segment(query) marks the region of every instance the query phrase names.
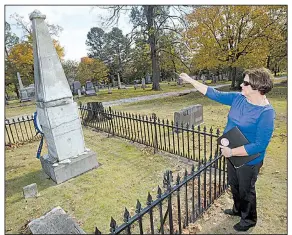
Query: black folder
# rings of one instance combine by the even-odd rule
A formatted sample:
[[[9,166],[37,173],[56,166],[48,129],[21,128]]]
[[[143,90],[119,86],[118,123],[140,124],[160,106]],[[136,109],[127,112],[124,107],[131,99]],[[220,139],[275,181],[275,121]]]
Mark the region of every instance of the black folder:
[[[217,139],[217,143],[220,145],[228,147],[232,149],[240,146],[248,144],[249,142],[246,138],[238,128],[237,126],[236,126],[232,128],[232,129],[225,133]],[[260,153],[249,156],[240,156],[230,157],[228,158],[232,164],[235,168],[238,168],[251,161],[258,157],[261,154],[258,154]]]

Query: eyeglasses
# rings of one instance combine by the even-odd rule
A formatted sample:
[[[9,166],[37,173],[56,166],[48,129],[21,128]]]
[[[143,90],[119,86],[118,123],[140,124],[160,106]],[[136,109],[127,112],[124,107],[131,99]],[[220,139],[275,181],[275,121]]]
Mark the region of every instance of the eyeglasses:
[[[251,84],[251,83],[246,81],[243,81],[243,85],[246,86],[252,85]]]

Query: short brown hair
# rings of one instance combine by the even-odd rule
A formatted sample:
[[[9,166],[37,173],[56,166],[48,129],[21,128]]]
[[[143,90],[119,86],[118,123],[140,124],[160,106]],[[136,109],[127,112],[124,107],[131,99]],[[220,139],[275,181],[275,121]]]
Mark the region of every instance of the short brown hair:
[[[256,69],[249,69],[244,71],[244,76],[247,75],[249,76],[249,81],[251,85],[252,89],[257,90],[259,91],[261,95],[263,95],[269,92],[273,88],[273,84],[272,80],[273,76],[269,69],[263,68],[258,68]]]

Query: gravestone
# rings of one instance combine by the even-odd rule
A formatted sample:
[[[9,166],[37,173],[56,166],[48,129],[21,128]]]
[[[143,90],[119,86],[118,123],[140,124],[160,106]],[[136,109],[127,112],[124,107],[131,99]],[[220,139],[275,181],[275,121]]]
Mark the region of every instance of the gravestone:
[[[179,111],[174,113],[174,124],[175,126],[177,122],[180,129],[182,127],[181,125],[182,123],[184,128],[186,128],[188,123],[190,129],[192,126],[192,125],[196,126],[201,124],[202,122],[203,124],[203,107],[201,104],[197,104],[197,105],[190,106],[182,109]],[[179,129],[177,130],[180,131]]]
[[[151,78],[149,74],[147,74],[146,77],[146,84],[150,84],[151,82]]]
[[[55,48],[45,21],[46,16],[36,10],[29,15],[32,22],[33,45],[34,65],[34,74],[36,93],[36,100],[37,112],[40,126],[43,132],[48,149],[48,154],[40,157],[42,167],[45,173],[58,184],[70,179],[81,174],[97,167],[98,165],[95,153],[86,149],[85,146],[83,133],[79,116],[78,106],[73,100],[73,96],[57,53]]]
[[[35,183],[28,185],[24,187],[23,188],[23,194],[25,198],[30,198],[39,196],[38,195],[37,184]]]
[[[85,88],[85,95],[90,96],[94,96],[96,95],[96,91],[95,90],[92,82],[90,81],[86,81]]]
[[[20,76],[19,72],[17,72],[17,76],[19,84],[19,90],[20,98],[21,100],[19,101],[24,102],[34,100],[35,96],[35,91],[34,84],[29,85],[28,87],[24,87]]]
[[[121,84],[119,72],[117,75],[118,79],[117,83],[118,81],[118,89],[121,89]]]
[[[85,88],[86,87],[82,86],[81,91],[81,92],[84,96],[85,92]]]
[[[205,84],[207,79],[205,75],[203,74],[201,75],[201,79],[203,83],[204,84]]]
[[[146,86],[145,83],[145,78],[142,78],[142,84],[141,88],[144,90]]]
[[[87,122],[94,120],[95,121],[102,121],[111,119],[111,117],[105,111],[102,102],[89,102],[87,103],[87,107],[88,113],[87,111],[87,116],[84,117],[84,121]]]
[[[77,91],[79,99],[81,96],[81,90],[79,89]]]
[[[108,85],[108,94],[112,94],[112,90],[110,85]]]
[[[58,207],[54,208],[43,216],[37,219],[32,220],[28,225],[29,231],[30,229],[31,234],[86,234],[78,224],[68,215],[66,213],[62,208],[58,206]]]
[[[19,88],[22,89],[24,88],[21,78],[19,72],[17,72],[17,76],[19,84]]]
[[[183,84],[183,80],[179,77],[177,79],[177,83],[178,85],[182,85]]]
[[[72,84],[73,88],[73,92],[72,90],[73,95],[77,95],[78,94],[78,90],[81,90],[81,83],[78,81],[74,81]]]
[[[116,82],[114,76],[112,78],[112,86],[115,87],[116,86]]]

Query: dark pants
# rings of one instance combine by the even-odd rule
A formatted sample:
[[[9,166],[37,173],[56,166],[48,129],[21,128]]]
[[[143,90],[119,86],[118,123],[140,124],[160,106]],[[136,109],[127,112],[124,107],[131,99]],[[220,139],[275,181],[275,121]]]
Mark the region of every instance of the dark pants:
[[[233,166],[228,160],[227,162],[228,182],[231,188],[232,193],[234,202],[233,209],[235,213],[240,212],[241,216],[240,225],[244,226],[255,225],[257,221],[256,198],[256,194],[255,185],[259,171],[259,170],[263,164],[263,161],[255,165],[251,166],[245,165],[237,169],[233,167]]]

